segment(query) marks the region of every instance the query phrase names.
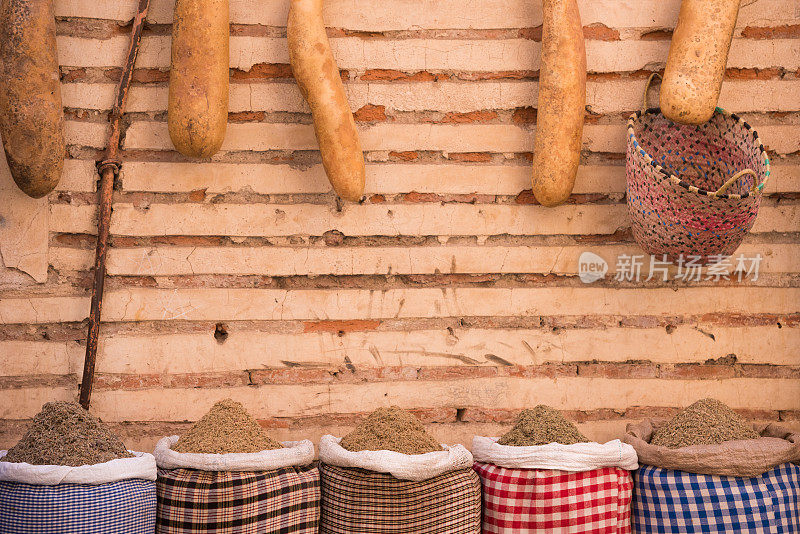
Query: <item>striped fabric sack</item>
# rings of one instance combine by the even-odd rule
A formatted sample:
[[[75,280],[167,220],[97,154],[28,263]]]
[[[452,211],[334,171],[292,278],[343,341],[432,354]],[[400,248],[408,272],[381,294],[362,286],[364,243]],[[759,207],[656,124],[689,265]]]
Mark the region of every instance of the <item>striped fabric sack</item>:
[[[477,534],[481,532],[481,495],[480,482],[475,472],[469,468],[451,471],[423,481],[400,480],[389,474],[356,468],[334,466],[322,463],[320,467],[322,486],[322,508],[320,534],[342,534],[365,533],[396,534],[403,533],[426,534]]]
[[[527,532],[554,533],[591,533],[626,534],[630,532],[630,510],[633,482],[629,471],[614,466],[580,472],[570,472],[557,470],[506,468],[487,463],[476,462],[474,468],[480,477],[483,487],[483,534],[506,534]]]
[[[633,518],[634,531],[638,533],[721,533],[738,532],[787,534],[800,532],[800,466],[786,462],[753,478],[698,474],[649,466],[643,466],[635,475]]]
[[[156,499],[155,482],[141,479],[129,479],[99,485],[77,484],[38,485],[16,482],[0,481],[0,531],[4,534],[25,534],[36,533],[59,534],[108,534],[113,533],[136,534],[152,534],[155,528],[156,510]]]
[[[319,470],[312,464],[304,466],[287,467],[269,471],[206,471],[186,468],[158,471],[158,520],[157,533],[162,534],[218,533],[255,534],[279,532],[283,534],[314,534],[318,531],[320,507],[320,487]]]

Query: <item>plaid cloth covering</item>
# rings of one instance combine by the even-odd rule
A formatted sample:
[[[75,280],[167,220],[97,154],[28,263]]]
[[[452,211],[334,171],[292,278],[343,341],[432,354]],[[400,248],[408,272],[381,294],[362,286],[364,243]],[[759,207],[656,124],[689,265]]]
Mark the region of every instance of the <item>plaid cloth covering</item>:
[[[633,484],[630,472],[620,468],[604,468],[583,472],[570,472],[554,470],[504,468],[491,464],[476,462],[474,468],[480,476],[483,487],[483,533],[488,534],[500,533],[504,534],[529,532],[568,533],[605,533],[625,534],[630,533],[630,508]]]
[[[402,533],[425,534],[480,534],[481,512],[480,482],[472,469],[461,469],[419,482],[398,479],[390,475],[356,468],[344,468],[321,463],[322,499],[321,534],[344,534],[365,533],[395,534]]]
[[[635,475],[635,496],[633,508],[633,522],[636,533],[719,533],[738,532],[779,534],[800,533],[800,466],[788,463],[776,467],[755,478],[731,477],[697,474],[648,466],[641,467]]]
[[[320,490],[319,471],[313,463],[302,467],[289,467],[270,471],[248,472],[204,471],[191,469],[159,470],[157,484],[158,502],[157,533],[162,534],[191,534],[196,533],[257,534],[270,533],[293,534],[316,534],[319,525],[320,503]]]
[[[156,510],[156,493],[155,482],[141,479],[131,479],[99,485],[79,484],[37,485],[14,482],[0,482],[0,534],[31,534],[35,533],[62,534],[152,534],[155,528]]]

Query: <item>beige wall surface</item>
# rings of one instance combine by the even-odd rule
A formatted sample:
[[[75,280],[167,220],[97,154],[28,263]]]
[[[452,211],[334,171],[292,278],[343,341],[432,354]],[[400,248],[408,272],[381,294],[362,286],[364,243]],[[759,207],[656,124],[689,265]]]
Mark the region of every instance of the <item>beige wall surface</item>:
[[[158,437],[182,431],[221,397],[239,399],[277,438],[317,438],[324,433],[342,434],[375,406],[395,404],[415,411],[441,441],[470,443],[472,435],[501,433],[519,409],[543,402],[565,410],[593,440],[620,437],[628,421],[665,416],[700,397],[717,396],[754,421],[778,421],[800,429],[800,11],[795,0],[757,0],[742,6],[719,105],[739,113],[760,132],[774,166],[757,222],[737,254],[762,257],[758,276],[677,280],[616,280],[618,256],[643,254],[632,238],[625,203],[625,122],[640,103],[647,75],[664,67],[679,0],[580,0],[589,69],[583,160],[573,196],[566,205],[551,209],[536,205],[530,192],[531,152],[535,133],[541,14],[538,0],[329,0],[325,20],[367,158],[367,194],[363,203],[338,206],[321,167],[308,109],[290,75],[285,35],[288,0],[231,0],[231,75],[229,124],[223,150],[209,161],[191,162],[172,149],[165,124],[172,1],[153,0],[126,115],[123,173],[116,193],[103,325],[92,410],[119,431],[130,447],[149,450]],[[108,113],[127,46],[136,1],[55,0],[69,159],[59,188],[42,201],[31,201],[14,190],[4,164],[0,173],[0,449],[13,445],[44,401],[75,398],[82,368],[94,247],[96,161],[106,141]],[[590,284],[580,282],[578,260],[590,251],[610,262],[607,278]]]

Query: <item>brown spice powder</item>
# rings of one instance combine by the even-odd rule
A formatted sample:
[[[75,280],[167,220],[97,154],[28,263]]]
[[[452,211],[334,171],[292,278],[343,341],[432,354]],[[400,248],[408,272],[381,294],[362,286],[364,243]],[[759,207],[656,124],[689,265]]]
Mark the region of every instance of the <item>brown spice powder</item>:
[[[589,441],[577,428],[573,423],[566,419],[560,411],[545,405],[539,405],[534,408],[523,410],[520,414],[513,428],[497,442],[502,445],[517,446],[537,446],[551,443],[568,444],[582,443]]]
[[[427,432],[419,420],[411,414],[396,406],[386,408],[379,408],[366,417],[354,430],[343,438],[340,443],[342,447],[350,451],[377,450],[388,450],[408,454],[420,454],[442,450],[441,445],[431,436]]]
[[[679,448],[694,445],[711,445],[733,440],[757,439],[759,435],[746,421],[729,407],[716,399],[707,398],[698,401],[681,411],[670,421],[664,426],[656,430],[651,440],[651,444],[672,448]]]
[[[47,402],[33,420],[25,435],[15,446],[10,449],[2,461],[13,462],[24,462],[34,465],[47,465],[76,466],[97,464],[120,458],[128,458],[134,456],[126,450],[122,441],[112,433],[106,425],[75,402]]]
[[[251,453],[282,448],[280,443],[268,436],[256,420],[251,417],[240,403],[230,399],[225,399],[218,402],[178,440],[176,444],[172,446],[172,450],[183,453],[204,453],[215,454],[238,453]]]

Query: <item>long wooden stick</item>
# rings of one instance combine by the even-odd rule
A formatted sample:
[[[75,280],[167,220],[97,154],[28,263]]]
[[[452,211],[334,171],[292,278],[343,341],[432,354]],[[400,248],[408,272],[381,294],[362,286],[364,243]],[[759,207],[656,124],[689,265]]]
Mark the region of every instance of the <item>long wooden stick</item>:
[[[143,26],[149,7],[149,0],[139,0],[138,11],[133,21],[130,45],[125,63],[117,89],[116,98],[109,117],[111,125],[109,139],[103,160],[98,165],[100,180],[98,191],[98,229],[90,314],[83,374],[80,389],[80,403],[85,409],[89,408],[92,390],[101,319],[102,303],[106,270],[106,262],[112,205],[114,179],[119,173],[122,163],[118,153],[121,131],[121,120],[125,110],[126,101],[135,62],[139,48]]]

